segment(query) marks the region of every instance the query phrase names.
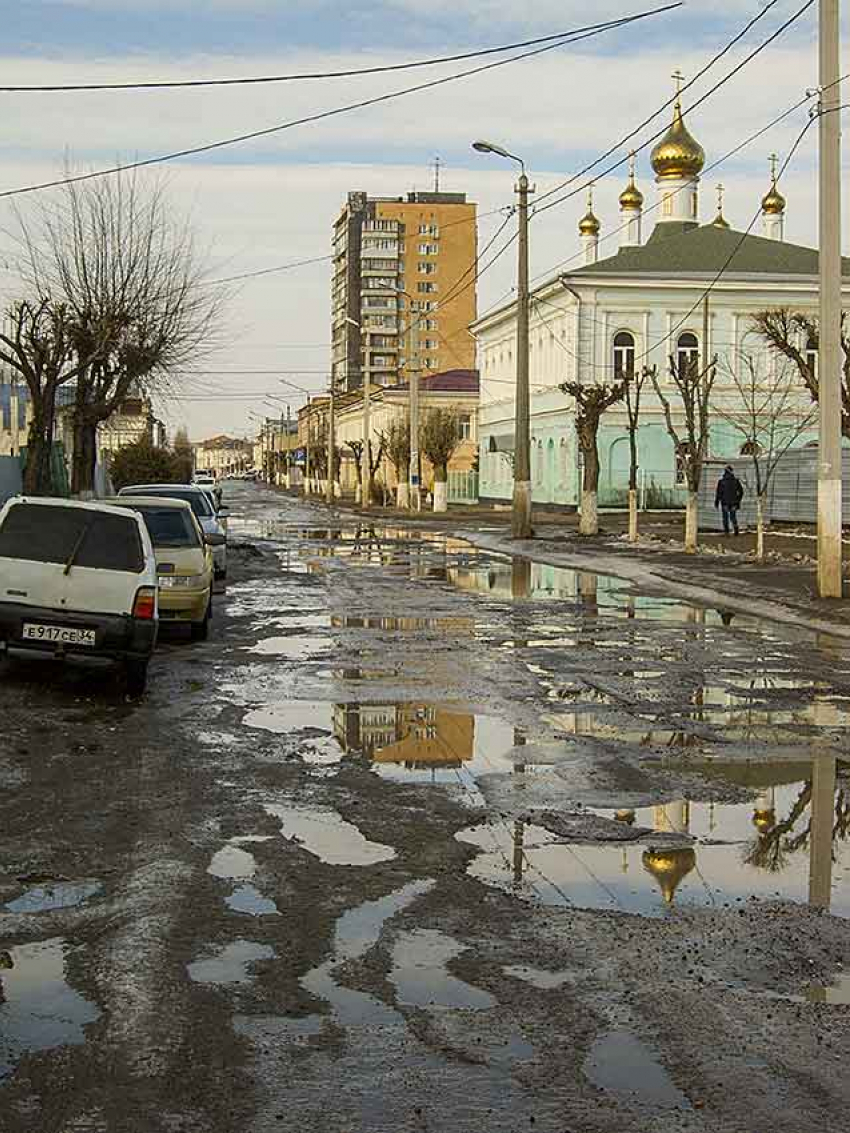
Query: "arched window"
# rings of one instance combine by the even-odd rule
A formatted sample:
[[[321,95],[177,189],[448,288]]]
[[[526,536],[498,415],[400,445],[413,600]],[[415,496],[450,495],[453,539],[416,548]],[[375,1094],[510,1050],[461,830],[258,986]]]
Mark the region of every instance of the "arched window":
[[[818,375],[818,345],[816,340],[810,337],[807,341],[805,351],[805,357],[806,363],[814,380],[817,381]]]
[[[635,352],[635,341],[633,336],[630,332],[622,331],[615,335],[613,343],[613,366],[615,378],[634,377]]]
[[[685,375],[689,369],[699,365],[699,347],[697,338],[692,332],[685,332],[678,336],[676,354],[678,371],[680,375]]]

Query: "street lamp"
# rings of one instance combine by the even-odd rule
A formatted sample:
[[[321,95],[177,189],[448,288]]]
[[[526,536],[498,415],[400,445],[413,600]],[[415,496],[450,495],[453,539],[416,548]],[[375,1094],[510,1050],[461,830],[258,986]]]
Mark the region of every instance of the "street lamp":
[[[520,176],[516,190],[519,199],[518,213],[517,352],[516,383],[514,485],[512,519],[512,534],[514,538],[530,538],[533,533],[531,524],[532,496],[530,464],[529,338],[528,245],[528,196],[534,190],[530,188],[523,160],[500,146],[483,140],[472,142],[472,148],[480,153],[493,154],[516,162],[520,167]]]

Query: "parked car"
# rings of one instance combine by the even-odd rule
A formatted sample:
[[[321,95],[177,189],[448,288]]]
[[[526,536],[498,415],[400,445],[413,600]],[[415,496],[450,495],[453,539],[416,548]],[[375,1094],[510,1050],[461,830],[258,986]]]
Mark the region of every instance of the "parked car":
[[[190,623],[193,640],[206,640],[212,611],[214,568],[212,550],[224,536],[203,533],[189,503],[178,499],[121,496],[116,498],[116,504],[132,510],[141,516],[147,528],[156,557],[159,591],[159,616],[162,621]]]
[[[127,496],[178,499],[188,502],[201,528],[205,535],[215,534],[223,537],[224,541],[212,548],[216,580],[226,578],[227,564],[226,529],[222,521],[227,516],[227,509],[222,508],[217,511],[207,492],[197,485],[175,484],[144,484],[123,487],[118,493],[119,497]]]
[[[217,511],[222,507],[222,489],[215,477],[211,473],[199,472],[194,475],[192,482],[194,485],[203,488],[210,496],[214,502],[214,506]]]
[[[157,574],[153,546],[141,516],[100,502],[79,502],[62,499],[14,497],[0,511],[0,640],[8,650],[45,651],[62,660],[71,654],[112,658],[123,664],[129,693],[139,696],[145,689],[149,660],[156,643],[158,625]]]

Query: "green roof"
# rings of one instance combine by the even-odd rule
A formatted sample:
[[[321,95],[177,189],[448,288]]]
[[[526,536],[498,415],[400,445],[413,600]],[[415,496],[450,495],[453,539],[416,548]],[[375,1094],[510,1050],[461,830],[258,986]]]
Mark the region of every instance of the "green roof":
[[[818,250],[723,228],[711,223],[700,226],[676,222],[664,222],[656,225],[645,245],[623,248],[615,255],[564,274],[571,276],[627,274],[678,275],[685,273],[697,275],[714,275],[722,271],[727,275],[748,275],[755,274],[816,276],[818,272]],[[844,275],[850,276],[850,259],[842,258]]]

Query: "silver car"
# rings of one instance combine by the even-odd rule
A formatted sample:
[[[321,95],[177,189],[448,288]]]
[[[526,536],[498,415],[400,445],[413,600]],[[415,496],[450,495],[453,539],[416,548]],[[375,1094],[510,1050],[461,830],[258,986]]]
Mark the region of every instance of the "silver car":
[[[189,503],[204,534],[215,534],[226,538],[226,526],[222,522],[227,513],[227,508],[216,508],[208,492],[197,485],[183,484],[144,484],[124,486],[119,492],[119,496],[139,496],[178,499]],[[226,578],[227,568],[227,550],[226,542],[212,548],[215,572],[215,578],[219,580]]]

